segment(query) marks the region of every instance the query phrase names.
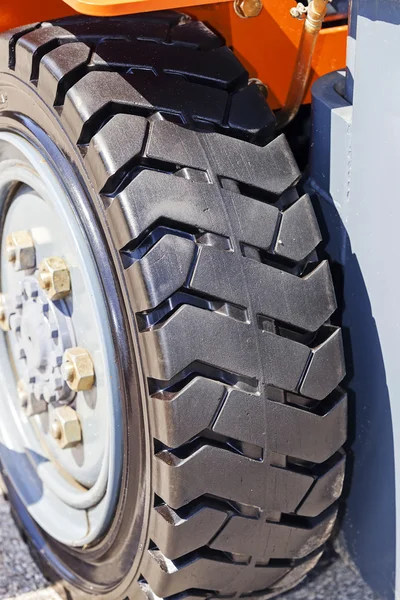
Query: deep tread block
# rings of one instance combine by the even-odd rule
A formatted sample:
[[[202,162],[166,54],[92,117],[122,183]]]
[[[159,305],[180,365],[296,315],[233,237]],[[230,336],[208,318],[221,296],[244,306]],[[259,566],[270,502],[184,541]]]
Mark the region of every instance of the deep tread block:
[[[338,328],[332,328],[333,332],[323,343],[313,349],[311,361],[303,380],[300,390],[302,395],[320,400],[327,396],[342,380],[345,375],[344,353],[341,330]],[[329,369],[326,368],[330,365]]]
[[[156,121],[151,124],[148,147],[146,149],[146,156],[156,159],[173,161],[183,166],[198,168],[205,170],[209,167],[208,157],[201,143],[201,137],[193,131],[181,128],[177,128],[174,124],[167,121]]]
[[[227,552],[253,555],[258,563],[266,560],[287,558],[294,559],[304,558],[322,546],[331,534],[336,516],[335,511],[324,519],[313,526],[305,527],[268,522],[261,523],[256,519],[250,519],[237,516],[232,516],[215,538],[210,545],[214,549]],[[260,540],[258,544],[254,544],[256,539]]]
[[[309,517],[315,517],[319,515],[338,499],[342,493],[345,469],[345,459],[344,457],[322,475],[317,478],[312,488],[304,501],[296,511],[298,515]]]
[[[228,207],[231,207],[237,217],[239,225],[235,233],[239,242],[246,243],[264,250],[268,250],[272,245],[277,225],[279,221],[279,211],[276,207],[242,195],[222,190],[222,196]]]
[[[233,321],[218,313],[206,312],[194,306],[183,305],[168,320],[155,330],[142,333],[142,345],[147,358],[150,377],[163,381],[171,379],[192,363],[199,362],[206,364],[212,363],[216,368],[237,373],[249,378],[255,378],[261,373],[253,337],[249,335],[250,325],[239,321]],[[299,343],[267,332],[258,334],[258,341],[266,361],[261,367],[265,372],[265,381],[272,385],[294,391],[306,366],[310,352],[309,348]],[[181,344],[175,353],[170,355],[161,363],[155,360],[163,346],[170,345],[173,339],[181,339]],[[186,335],[190,323],[191,335],[202,339],[202,345],[194,345]],[[291,360],[292,369],[289,373],[285,367],[285,360]]]
[[[148,552],[144,565],[143,574],[154,593],[159,596],[163,593],[167,596],[177,594],[194,587],[206,590],[213,589],[225,594],[234,593],[243,586],[253,586],[268,585],[279,579],[288,572],[289,567],[277,567],[247,568],[247,565],[227,561],[223,562],[200,556],[183,565],[179,568],[175,567],[174,563],[164,556],[160,551],[155,550]]]
[[[165,449],[155,456],[154,484],[156,491],[172,508],[177,509],[194,500],[204,493],[252,506],[263,507],[267,500],[270,511],[294,512],[315,481],[312,476],[269,465],[240,455],[221,448],[204,445],[187,458],[181,459]],[[261,486],[252,486],[251,482],[256,480],[264,482]],[[201,466],[205,464],[209,465],[206,472]]]
[[[269,408],[274,408],[264,396],[246,393],[238,390],[230,390],[230,391],[213,425],[213,431],[222,435],[229,436],[234,439],[254,444],[263,447],[268,447],[269,443],[267,433],[265,429],[268,418],[268,412]]]
[[[117,114],[92,138],[85,158],[85,162],[91,170],[97,186],[97,191],[105,193],[113,191],[116,174],[121,179],[128,169],[130,164],[134,162],[136,157],[140,156],[143,149],[148,125],[145,118],[138,116],[126,114]]]
[[[183,444],[211,425],[212,421],[225,394],[225,387],[218,382],[201,377],[196,377],[180,391],[175,393],[169,392],[161,392],[152,396],[152,406],[154,418],[154,437],[169,447],[177,447]]]
[[[259,340],[265,360],[263,367],[264,373],[263,380],[273,386],[293,391],[297,388],[300,377],[309,356],[309,348],[302,344],[279,336],[269,332],[262,332]],[[285,367],[287,360],[291,365],[290,373]]]
[[[231,229],[226,222],[223,207],[219,199],[221,195],[208,184],[189,181],[179,177],[173,177],[161,172],[145,170],[139,173],[133,182],[126,187],[124,191],[115,198],[108,210],[108,217],[113,229],[114,235],[119,248],[123,248],[138,238],[155,223],[162,219],[179,223],[227,237],[231,235]],[[224,201],[231,206],[240,221],[237,231],[238,241],[267,249],[271,246],[279,217],[279,210],[275,207],[226,190],[220,190]],[[152,139],[151,128],[148,139]]]
[[[167,505],[162,505],[153,509],[151,518],[150,533],[152,540],[166,557],[172,560],[194,551],[200,547],[206,546],[212,539],[220,529],[227,517],[225,512],[203,505],[197,508],[195,512],[184,517],[180,516]]]
[[[140,578],[137,583],[138,590],[135,590],[135,599],[136,596],[142,600],[155,600],[156,596],[146,580],[144,578]],[[178,596],[183,600],[207,600],[211,598],[211,594],[210,591],[194,589],[196,590],[186,591]]]
[[[5,32],[0,32],[0,68],[5,71],[8,68],[12,70],[15,68],[15,47],[18,39],[40,27],[40,23],[33,23],[33,24],[21,26]]]
[[[148,147],[146,152],[147,156],[164,160],[169,160],[187,166],[205,169],[209,166],[217,175],[232,179],[261,189],[270,194],[279,197],[283,192],[296,183],[299,178],[300,174],[285,138],[282,134],[265,147],[259,147],[237,139],[231,139],[215,133],[201,134],[182,128],[178,128],[167,121],[155,121],[153,125]]]
[[[322,238],[313,208],[308,194],[306,194],[286,210],[283,213],[279,231],[275,247],[276,254],[283,257],[294,261],[298,261],[302,260],[314,250]]]
[[[170,30],[170,42],[171,44],[193,48],[200,50],[210,50],[221,47],[222,43],[223,43],[220,37],[214,33],[200,21],[189,21],[177,25]]]
[[[129,19],[129,27],[128,20],[123,18],[112,18],[112,39],[130,40],[134,41],[138,40],[143,40],[162,43],[166,41],[169,29],[171,24],[165,19],[155,19],[150,20],[140,19]],[[99,19],[96,21],[92,21],[88,24],[86,20],[80,20],[75,18],[67,21],[64,19],[59,20],[59,23],[72,34],[90,43],[99,42],[104,39],[104,19]]]
[[[138,174],[134,181],[120,194],[115,198],[108,210],[108,219],[112,227],[116,242],[120,249],[130,245],[155,223],[162,219],[179,223],[227,236],[230,234],[229,226],[224,222],[222,208],[215,203],[211,203],[209,184],[194,183],[179,177],[173,177],[161,172],[145,170]]]
[[[173,74],[162,74],[157,77],[157,86],[154,85],[154,74],[148,71],[139,71],[126,77],[141,93],[146,99],[150,100],[154,112],[159,112],[166,116],[179,117],[182,124],[187,125],[197,122],[207,121],[211,124],[222,126],[228,100],[228,93],[224,90],[206,86],[205,94],[201,94],[203,86],[195,82],[185,80],[181,76]],[[173,91],[179,86],[183,96],[176,97]]]
[[[245,269],[247,279],[249,287],[252,291],[253,307],[256,314],[264,315],[308,331],[315,331],[324,324],[336,308],[336,302],[332,280],[328,263],[324,261],[303,279],[256,261],[250,261],[244,266],[241,262],[241,257],[233,253],[225,253],[217,258],[218,251],[211,247],[202,247],[200,253],[190,285],[192,289],[207,293],[244,306],[248,304],[247,290],[238,286],[238,280],[241,275],[241,269]],[[209,278],[209,272],[215,272],[215,277]]]
[[[160,45],[156,44],[147,56],[147,60],[143,65],[143,58],[140,63],[140,69],[144,68],[158,75],[165,73],[182,76],[197,82],[204,82],[208,85],[225,89],[235,85],[247,83],[247,73],[237,59],[227,47],[219,47],[206,53],[198,51],[189,47],[182,53],[182,49],[171,44]],[[135,68],[137,59],[140,54],[140,42],[135,43],[121,40],[104,40],[96,48],[96,54],[113,67],[122,67]]]
[[[318,463],[322,463],[339,450],[346,440],[347,430],[347,399],[344,394],[339,400],[326,414],[320,415],[291,406],[272,402],[269,406],[266,439],[267,446],[271,451],[286,455],[303,460]]]
[[[238,131],[243,130],[244,132],[251,131],[255,135],[262,135],[264,139],[269,139],[274,135],[276,119],[274,114],[266,102],[262,102],[263,98],[263,94],[257,85],[252,84],[242,89],[233,95],[229,115],[228,122],[229,126]],[[243,115],[246,115],[246,120],[243,119]]]
[[[135,307],[138,312],[154,308],[160,304],[186,283],[190,269],[195,257],[195,243],[191,240],[176,236],[167,234],[158,241],[141,260],[134,263],[127,271],[128,283],[135,295]],[[171,272],[171,276],[166,280],[164,272]]]
[[[71,43],[70,42],[67,53],[62,45],[47,53],[40,61],[37,90],[39,94],[51,105],[55,104],[60,92],[66,83],[66,79],[70,82],[75,71],[87,65],[91,52],[87,45],[81,42]]]
[[[92,71],[71,88],[67,95],[63,113],[63,119],[73,138],[79,143],[86,143],[91,140],[90,128],[94,123],[95,133],[102,125],[107,116],[121,112],[150,115],[157,112],[172,116],[178,116],[183,125],[189,123],[193,120],[204,120],[216,124],[222,124],[228,97],[225,91],[212,88],[206,88],[207,98],[201,96],[198,84],[189,82],[170,75],[161,75],[157,77],[157,86],[155,86],[155,75],[145,71],[124,75],[100,71]],[[174,83],[179,85],[182,91],[182,101],[178,103],[172,93],[175,88]],[[79,109],[76,105],[76,99],[81,98],[83,93],[87,95],[87,100]]]
[[[285,591],[290,589],[301,582],[310,570],[314,568],[322,556],[322,552],[319,552],[307,560],[304,561],[297,565],[272,587],[278,589],[276,590]]]
[[[36,79],[38,74],[40,61],[45,53],[66,42],[74,42],[78,41],[71,33],[61,27],[41,27],[26,34],[18,39],[15,50],[15,71],[23,80],[28,81]]]
[[[347,399],[345,395],[340,396],[336,403],[324,414],[320,415],[297,407],[275,402],[260,396],[256,396],[235,390],[230,393],[213,427],[215,432],[246,442],[264,446],[270,451],[289,456],[294,458],[317,463],[322,463],[338,451],[346,440],[347,426]]]
[[[289,188],[297,183],[301,176],[285,137],[281,135],[276,138],[265,147],[249,146],[244,142],[221,137],[214,144],[212,138],[204,135],[203,141],[209,152],[215,171],[220,175],[258,188],[273,196],[278,197]],[[226,160],[225,156],[229,156],[229,160]]]
[[[119,112],[133,113],[135,108],[139,107],[150,112],[152,108],[151,103],[147,100],[126,81],[119,73],[99,71],[92,71],[79,80],[67,93],[62,113],[61,120],[75,143],[88,143],[107,118],[106,109],[113,105],[119,105]],[[98,115],[101,119],[94,132],[88,133],[88,126]]]

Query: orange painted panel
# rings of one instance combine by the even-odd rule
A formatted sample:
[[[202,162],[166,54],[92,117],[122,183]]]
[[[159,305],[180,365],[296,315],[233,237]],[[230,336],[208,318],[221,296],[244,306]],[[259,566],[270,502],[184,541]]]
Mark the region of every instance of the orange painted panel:
[[[63,0],[77,11],[86,14],[96,16],[111,16],[127,14],[131,13],[144,12],[159,10],[182,8],[182,0],[93,0]],[[204,0],[203,4],[212,4],[216,0]],[[198,0],[192,0],[191,6],[197,4]],[[222,2],[228,2],[231,0],[222,0]],[[185,1],[186,7],[188,0]]]

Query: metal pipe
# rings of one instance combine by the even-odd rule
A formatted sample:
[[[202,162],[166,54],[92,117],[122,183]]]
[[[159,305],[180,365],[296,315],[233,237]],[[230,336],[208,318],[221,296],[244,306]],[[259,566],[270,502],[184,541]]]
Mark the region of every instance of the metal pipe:
[[[301,38],[297,54],[295,66],[288,94],[285,103],[277,117],[277,125],[278,129],[282,129],[291,122],[296,115],[304,98],[307,88],[311,71],[311,65],[317,39],[325,17],[329,0],[312,0],[306,9],[301,10],[302,4],[292,11],[292,15],[299,17],[301,13],[306,14]]]

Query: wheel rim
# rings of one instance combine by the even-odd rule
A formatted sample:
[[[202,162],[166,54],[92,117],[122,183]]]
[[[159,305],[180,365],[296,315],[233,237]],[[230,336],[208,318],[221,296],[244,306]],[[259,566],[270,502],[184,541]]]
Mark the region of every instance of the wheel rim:
[[[60,542],[69,546],[80,547],[95,541],[107,528],[112,518],[120,484],[123,454],[121,429],[122,425],[118,371],[107,307],[95,263],[87,240],[64,187],[42,156],[28,141],[14,133],[0,132],[1,145],[12,145],[24,159],[0,162],[0,203],[3,212],[7,209],[2,232],[1,259],[1,290],[4,295],[5,333],[0,339],[1,385],[4,392],[0,400],[2,415],[0,422],[1,459],[21,498],[33,518],[47,533]],[[71,347],[85,348],[94,364],[95,384],[90,390],[76,392],[70,389],[60,368],[61,356]],[[44,259],[56,256],[63,257],[67,264],[73,290],[64,298],[52,301],[38,283],[38,266]],[[26,230],[32,237],[35,249],[35,264],[33,268],[21,269],[7,259],[6,236]],[[59,410],[66,406],[78,417],[82,440],[73,442],[71,447],[61,448],[53,425],[59,421]]]

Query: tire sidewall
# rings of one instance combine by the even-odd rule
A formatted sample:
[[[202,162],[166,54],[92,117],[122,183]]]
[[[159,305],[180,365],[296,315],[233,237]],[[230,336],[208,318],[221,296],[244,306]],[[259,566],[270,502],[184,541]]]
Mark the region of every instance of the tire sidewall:
[[[31,84],[27,84],[11,73],[0,73],[0,91],[7,96],[7,103],[0,112],[0,130],[13,132],[22,136],[38,149],[55,170],[66,187],[76,216],[90,244],[103,289],[112,328],[121,384],[121,397],[123,417],[124,461],[120,494],[113,523],[103,539],[85,551],[75,551],[57,543],[38,527],[18,497],[12,483],[12,473],[5,473],[12,509],[18,523],[26,532],[35,552],[52,572],[55,579],[63,578],[67,582],[70,594],[75,598],[87,598],[88,594],[103,597],[105,593],[110,600],[132,597],[132,584],[137,577],[146,542],[151,497],[150,480],[150,438],[146,403],[142,401],[146,392],[144,376],[140,364],[136,326],[124,282],[123,267],[112,241],[104,216],[104,204],[96,192],[84,165],[81,152],[69,139],[60,122],[56,110],[46,105]],[[105,571],[102,567],[106,560],[108,566],[107,573],[111,571],[120,581],[105,588],[99,583],[105,579]],[[3,230],[6,210],[1,209],[0,226]],[[98,577],[99,585],[93,585]]]

